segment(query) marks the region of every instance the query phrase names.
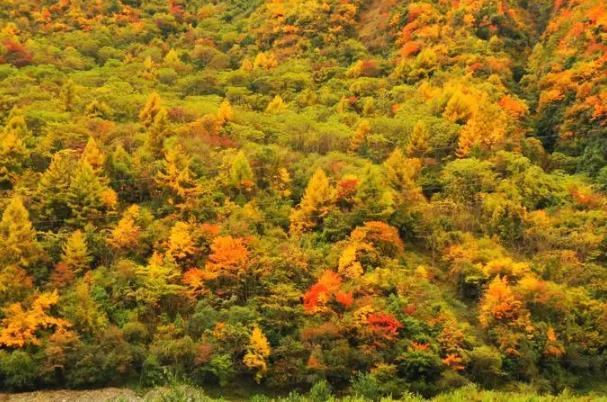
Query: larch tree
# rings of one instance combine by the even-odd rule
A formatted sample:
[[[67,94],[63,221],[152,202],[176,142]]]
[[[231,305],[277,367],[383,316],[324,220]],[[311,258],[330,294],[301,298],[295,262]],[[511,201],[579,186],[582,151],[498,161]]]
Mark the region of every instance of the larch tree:
[[[150,153],[155,157],[162,155],[165,140],[169,135],[169,119],[167,109],[162,108],[155,114],[152,123],[148,126],[146,141],[146,146]]]
[[[112,231],[108,241],[113,248],[119,250],[125,250],[135,248],[138,244],[141,232],[141,229],[136,221],[139,215],[139,206],[133,205],[127,209],[118,223]]]
[[[428,140],[429,134],[427,126],[423,122],[419,122],[415,125],[409,140],[406,149],[406,153],[408,157],[415,158],[421,158],[428,152],[430,148],[428,144]]]
[[[271,353],[271,349],[268,341],[266,337],[258,326],[255,326],[250,336],[247,351],[243,358],[243,362],[248,368],[256,370],[255,377],[256,382],[259,383],[265,375],[267,371],[268,359]]]
[[[143,125],[149,128],[155,122],[156,118],[159,113],[164,110],[160,96],[157,92],[152,92],[149,96],[144,106],[141,110],[139,114],[139,118]]]
[[[183,292],[185,288],[179,282],[181,276],[180,271],[171,259],[163,257],[160,253],[155,252],[149,260],[147,265],[137,267],[135,271],[138,281],[137,285],[132,294],[138,302],[157,308],[163,299],[177,295]]]
[[[177,261],[181,261],[187,259],[196,253],[198,249],[195,244],[195,239],[193,235],[193,226],[189,223],[180,221],[175,223],[171,230],[168,242],[168,247],[167,254]]]
[[[26,123],[23,113],[18,109],[13,109],[8,118],[6,125],[0,132],[0,185],[11,186],[16,180],[19,174],[21,174],[28,160],[29,152],[26,145],[31,143],[31,133]]]
[[[181,148],[172,148],[165,152],[164,160],[162,162],[161,166],[154,179],[157,186],[167,198],[168,203],[173,206],[180,209],[184,209],[191,205],[195,202],[195,198],[202,193],[202,189],[196,180],[192,175],[189,158],[185,157],[180,154]]]
[[[36,231],[29,218],[29,214],[23,204],[21,197],[15,196],[10,201],[3,213],[0,223],[0,260],[5,266],[13,264],[17,265],[25,269],[31,268],[41,258],[41,249],[36,237]]]
[[[293,234],[300,234],[306,231],[312,230],[322,223],[323,219],[329,212],[334,203],[335,196],[333,190],[330,186],[329,181],[324,171],[320,168],[315,171],[308,184],[303,197],[298,207],[292,211],[290,218],[290,232]]]
[[[273,114],[279,114],[284,112],[287,110],[287,106],[284,101],[280,95],[276,95],[273,99],[268,105],[266,109],[266,112]]]
[[[89,137],[89,138],[81,156],[81,161],[87,162],[94,170],[98,171],[102,170],[106,159],[105,155],[102,150],[98,147],[97,143],[93,137]]]
[[[58,292],[54,291],[49,293],[43,293],[36,297],[29,309],[25,308],[19,303],[11,304],[3,309],[4,317],[0,322],[0,345],[11,348],[21,348],[31,345],[40,345],[41,341],[38,333],[40,330],[63,331],[70,327],[70,323],[63,319],[54,317],[50,313],[51,308],[59,302]]]
[[[8,119],[4,128],[4,133],[13,133],[16,137],[22,141],[27,145],[31,145],[32,138],[32,134],[27,124],[25,117],[21,109],[13,108],[10,113]]]
[[[102,219],[109,211],[113,210],[117,202],[117,195],[107,184],[107,178],[98,174],[88,162],[80,160],[78,166],[67,190],[66,196],[67,204],[71,211],[71,216],[70,220],[73,224],[82,226],[88,222]]]
[[[249,252],[243,240],[244,239],[234,238],[230,236],[219,236],[212,241],[211,248],[211,252],[205,265],[205,269],[209,277],[214,278],[225,279],[229,281],[234,281],[240,279],[247,273],[249,260]]]
[[[362,119],[359,123],[356,128],[355,132],[350,141],[349,149],[353,152],[358,152],[364,149],[365,143],[366,145],[367,138],[371,132],[371,127],[369,121],[366,119]]]
[[[63,105],[64,110],[68,112],[72,111],[72,110],[77,99],[76,87],[74,82],[70,79],[65,82],[61,88],[60,94],[60,98]]]
[[[400,148],[396,148],[389,156],[383,164],[387,181],[389,185],[396,193],[402,202],[419,200],[423,197],[420,186],[416,184],[416,180],[421,170],[421,163],[419,159],[411,159],[405,158]]]
[[[230,169],[230,181],[232,185],[240,191],[247,191],[251,189],[255,184],[253,171],[247,158],[244,152],[240,151],[236,156],[232,162]]]
[[[55,219],[66,219],[70,214],[70,208],[68,205],[68,192],[73,175],[77,168],[77,159],[74,152],[70,151],[60,151],[53,155],[49,166],[40,177],[37,190],[37,195],[41,200],[41,215],[46,218]]]
[[[360,184],[357,188],[355,199],[358,218],[361,222],[367,220],[383,220],[390,216],[394,210],[395,201],[394,198],[394,193],[391,188],[387,185],[385,178],[379,168],[375,166],[369,166],[366,171],[364,176]]]
[[[0,185],[9,186],[15,183],[19,174],[21,174],[26,163],[29,153],[21,139],[15,131],[7,129],[2,131],[0,134]]]
[[[85,115],[92,119],[102,118],[100,119],[110,119],[112,112],[112,110],[108,104],[102,101],[96,100],[98,99],[94,99],[86,105],[84,111]]]
[[[85,236],[82,231],[76,229],[68,238],[62,248],[61,262],[65,264],[69,268],[76,274],[89,270],[92,259],[89,254]]]
[[[228,100],[226,98],[220,105],[217,114],[217,119],[218,123],[222,126],[229,122],[233,120],[234,114],[234,112],[232,106]]]

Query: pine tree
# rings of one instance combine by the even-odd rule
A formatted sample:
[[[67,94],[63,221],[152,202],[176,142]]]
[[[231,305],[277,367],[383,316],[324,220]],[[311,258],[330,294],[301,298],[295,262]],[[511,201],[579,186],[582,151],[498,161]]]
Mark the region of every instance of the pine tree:
[[[0,260],[4,266],[14,264],[26,269],[32,267],[41,256],[41,249],[36,239],[36,230],[34,229],[30,220],[28,211],[24,207],[21,197],[15,196],[10,201],[3,213],[0,223]]]
[[[76,274],[89,270],[92,259],[89,254],[84,234],[80,230],[76,230],[68,238],[62,249],[61,261]]]
[[[329,181],[325,173],[322,169],[317,169],[308,184],[303,197],[298,207],[292,211],[290,219],[290,230],[292,234],[298,234],[316,228],[322,221],[329,212],[334,202],[334,193],[329,184]]]

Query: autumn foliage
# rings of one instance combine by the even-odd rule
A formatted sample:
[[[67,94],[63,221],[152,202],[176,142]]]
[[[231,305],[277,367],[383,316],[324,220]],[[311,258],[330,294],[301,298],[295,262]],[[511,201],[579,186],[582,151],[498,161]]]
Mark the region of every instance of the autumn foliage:
[[[553,399],[600,398],[605,392],[607,328],[607,8],[604,0],[372,0],[93,0],[0,0],[0,390],[4,392],[137,386],[170,399],[199,399],[194,388],[177,386],[176,380],[213,390],[227,399],[277,399],[324,401],[341,399],[518,400],[512,389],[554,395]]]

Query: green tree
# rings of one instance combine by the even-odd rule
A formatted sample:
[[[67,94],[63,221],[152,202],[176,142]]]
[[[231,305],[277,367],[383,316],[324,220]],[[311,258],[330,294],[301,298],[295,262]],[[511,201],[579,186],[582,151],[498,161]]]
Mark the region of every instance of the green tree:
[[[240,151],[236,156],[232,162],[230,169],[230,181],[232,185],[240,191],[244,190],[246,191],[254,186],[254,175],[248,160],[244,152]]]
[[[379,168],[375,166],[370,166],[367,169],[360,184],[357,188],[355,213],[357,217],[357,224],[361,224],[365,221],[370,220],[386,220],[394,211],[394,196],[393,192],[388,186]]]
[[[68,192],[73,175],[77,167],[77,160],[74,153],[70,150],[64,150],[56,153],[52,157],[50,165],[41,176],[38,184],[37,193],[37,197],[40,201],[41,216],[51,220],[60,220],[68,218],[70,214],[70,208],[68,204]]]
[[[116,194],[112,189],[107,186],[107,180],[104,176],[99,176],[88,162],[84,161],[80,161],[77,167],[66,194],[66,200],[71,212],[70,222],[77,226],[83,226],[88,222],[94,222],[103,219],[109,211],[113,210],[117,202]]]

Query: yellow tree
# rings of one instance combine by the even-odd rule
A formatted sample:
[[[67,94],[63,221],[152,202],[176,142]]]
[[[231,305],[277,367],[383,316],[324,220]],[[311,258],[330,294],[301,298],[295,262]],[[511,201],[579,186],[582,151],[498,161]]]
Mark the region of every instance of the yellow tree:
[[[279,193],[282,198],[287,198],[291,195],[290,184],[292,180],[289,172],[285,167],[280,167],[277,172],[274,176],[273,184],[273,188]]]
[[[164,141],[169,135],[169,121],[168,112],[162,107],[155,115],[151,123],[148,128],[146,142],[146,146],[155,158],[161,156],[164,145]]]
[[[195,254],[198,250],[195,244],[195,240],[193,236],[193,229],[191,224],[184,222],[176,222],[172,228],[169,237],[167,254],[176,260],[183,260],[188,258]]]
[[[86,161],[94,170],[98,171],[102,169],[104,165],[106,157],[103,152],[98,146],[94,138],[90,136],[81,156],[81,161]]]
[[[479,320],[483,328],[487,328],[493,325],[501,323],[506,324],[512,323],[524,315],[523,303],[515,296],[505,277],[496,276],[489,285],[479,305]]]
[[[419,159],[408,159],[404,157],[400,148],[396,148],[384,163],[384,167],[387,179],[389,184],[404,201],[407,200],[412,201],[421,199],[423,196],[420,188],[415,181],[421,169],[421,163]]]
[[[201,187],[192,176],[189,166],[189,159],[182,157],[180,148],[172,148],[165,153],[165,157],[162,163],[160,171],[156,174],[155,181],[158,186],[168,197],[169,204],[181,209],[186,209],[194,202],[196,197],[202,193]]]
[[[409,139],[406,149],[406,153],[408,157],[417,158],[421,158],[429,151],[428,138],[428,128],[422,122],[418,122],[415,126]]]
[[[11,348],[21,348],[28,345],[40,345],[40,341],[37,332],[42,329],[50,329],[55,332],[65,330],[70,326],[69,321],[54,317],[49,314],[52,307],[58,303],[59,297],[56,291],[49,293],[43,293],[36,297],[29,309],[24,309],[23,305],[19,303],[12,304],[3,309],[4,317],[1,322],[0,328],[0,345]]]
[[[250,336],[246,354],[243,359],[243,362],[248,368],[256,370],[255,379],[258,384],[267,372],[268,358],[272,352],[268,341],[266,337],[258,326],[255,326]]]
[[[0,183],[12,185],[17,179],[18,175],[22,172],[24,164],[29,154],[23,142],[13,130],[5,130],[0,135]]]
[[[278,95],[276,95],[273,100],[269,103],[266,109],[266,112],[273,114],[278,114],[283,113],[288,108],[282,98]]]
[[[487,288],[479,304],[479,321],[483,329],[488,330],[490,335],[495,338],[501,349],[511,355],[518,355],[518,350],[519,342],[534,330],[531,320],[529,311],[525,307],[522,301],[517,297],[508,283],[507,279],[498,275],[493,280]]]
[[[206,263],[205,268],[209,278],[222,278],[230,280],[236,280],[242,277],[247,272],[249,259],[249,252],[243,240],[229,236],[221,236],[214,239],[211,245],[211,253]]]
[[[80,230],[76,230],[68,238],[62,249],[62,262],[71,269],[71,271],[77,274],[89,269],[92,259],[89,254],[84,234]]]
[[[28,127],[23,112],[19,109],[16,108],[11,111],[4,129],[5,133],[11,132],[18,138],[28,144],[31,137],[31,132]]]
[[[139,208],[137,205],[133,205],[127,209],[118,223],[112,232],[108,241],[111,246],[116,249],[122,249],[122,250],[136,247],[139,239],[141,230],[136,221],[139,215]]]
[[[233,117],[233,110],[231,105],[229,101],[228,100],[224,100],[220,105],[217,114],[217,121],[220,125],[224,125],[228,122],[232,121]]]
[[[142,123],[147,127],[151,126],[154,122],[158,114],[163,110],[164,110],[160,96],[157,92],[152,92],[149,96],[144,106],[141,110],[139,114],[139,118]]]
[[[36,238],[36,231],[33,227],[30,221],[28,212],[24,206],[21,197],[15,196],[10,201],[3,213],[0,223],[0,261],[5,265],[16,264],[23,268],[27,268],[33,265],[41,256],[41,250]]]
[[[356,152],[360,151],[363,147],[365,143],[367,138],[371,131],[371,127],[369,121],[365,119],[362,119],[357,126],[355,133],[351,139],[349,148],[351,152]]]
[[[319,168],[313,175],[308,184],[303,197],[298,207],[292,211],[290,219],[290,233],[297,234],[316,228],[322,221],[329,212],[334,202],[334,192],[324,171]]]
[[[496,107],[490,107],[488,104],[480,107],[468,121],[462,129],[459,135],[457,154],[460,157],[466,157],[475,149],[482,151],[490,151],[503,144],[506,136],[507,128],[507,115]]]

